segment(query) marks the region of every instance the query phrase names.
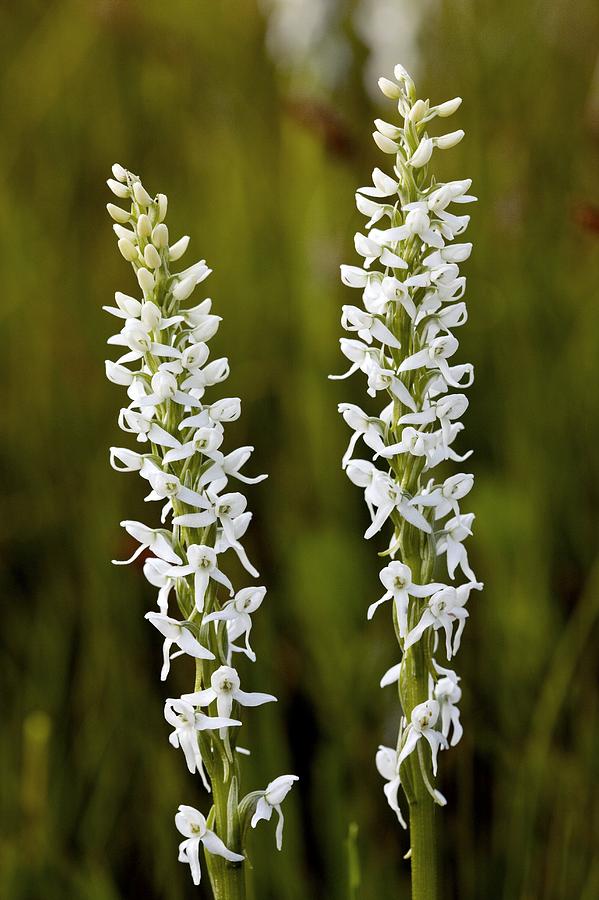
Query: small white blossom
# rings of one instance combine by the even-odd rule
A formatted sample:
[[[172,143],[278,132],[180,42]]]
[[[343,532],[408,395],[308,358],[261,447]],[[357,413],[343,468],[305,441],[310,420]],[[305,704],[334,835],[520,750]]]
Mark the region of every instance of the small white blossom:
[[[398,620],[400,636],[405,637],[408,631],[407,616],[410,596],[423,598],[428,597],[441,589],[443,585],[436,583],[424,585],[417,585],[412,582],[412,575],[410,567],[394,560],[379,573],[379,577],[387,592],[377,601],[368,608],[368,618],[371,619],[379,605],[390,599],[394,600]]]
[[[375,760],[377,769],[379,773],[387,782],[383,788],[388,803],[390,807],[396,814],[399,822],[404,829],[407,827],[399,805],[398,794],[401,782],[399,771],[399,754],[391,748],[381,745],[377,751]]]
[[[199,857],[199,845],[203,844],[205,851],[223,858],[230,862],[240,862],[244,861],[244,856],[229,850],[220,838],[212,831],[207,828],[206,819],[197,809],[181,804],[175,818],[176,827],[185,838],[179,845],[179,861],[189,864],[194,885],[200,885],[201,873]]]
[[[251,820],[251,827],[255,828],[258,822],[262,820],[270,821],[274,810],[278,815],[278,821],[276,829],[276,845],[278,850],[282,850],[284,819],[281,804],[291,789],[294,782],[298,780],[298,776],[292,775],[283,775],[270,782],[261,796],[258,800],[256,808]]]
[[[197,659],[215,659],[214,653],[201,645],[193,635],[190,630],[177,620],[162,613],[149,612],[145,616],[165,638],[163,649],[163,666],[161,672],[161,680],[165,680],[169,673],[171,657],[170,650],[173,644],[177,645],[182,652]]]
[[[227,633],[229,645],[229,651],[240,651],[246,654],[250,660],[255,661],[256,657],[250,645],[249,640],[252,624],[252,614],[260,607],[266,593],[266,587],[249,587],[243,589],[236,594],[234,598],[226,602],[222,609],[209,614],[204,617],[204,623],[222,621],[226,622]],[[234,642],[241,637],[245,637],[245,647],[237,647]]]
[[[433,594],[419,622],[408,635],[405,642],[406,650],[419,640],[429,627],[435,631],[443,627],[446,637],[446,651],[448,660],[455,654],[459,648],[461,636],[468,613],[465,607],[472,589],[481,590],[483,586],[481,583],[474,582],[461,585],[457,588],[447,586]],[[454,623],[459,623],[454,636],[453,628]]]
[[[410,721],[405,733],[405,739],[398,758],[398,768],[416,747],[419,741],[423,738],[428,742],[431,751],[433,774],[437,773],[437,757],[439,748],[447,748],[447,740],[440,731],[435,728],[439,717],[440,708],[437,700],[428,700],[416,706],[412,711]]]
[[[209,688],[183,695],[184,700],[198,706],[207,706],[216,701],[218,716],[229,717],[235,701],[241,706],[254,707],[270,702],[276,702],[277,698],[270,694],[258,692],[245,692],[240,689],[240,678],[235,668],[224,665],[218,668],[211,676]]]
[[[181,697],[180,699],[169,699],[165,702],[164,713],[166,721],[173,726],[174,730],[168,738],[171,745],[182,750],[190,773],[198,772],[201,776],[205,787],[209,790],[209,785],[206,779],[197,737],[197,732],[206,730],[223,729],[228,727],[241,725],[240,721],[227,717],[219,716],[213,717],[207,716],[196,710],[193,705]]]
[[[226,587],[232,595],[234,589],[228,577],[221,572],[217,565],[217,555],[214,549],[206,545],[193,544],[188,547],[187,554],[188,564],[173,567],[168,571],[169,576],[178,578],[193,574],[194,580],[195,607],[198,612],[203,612],[206,590],[211,579]]]

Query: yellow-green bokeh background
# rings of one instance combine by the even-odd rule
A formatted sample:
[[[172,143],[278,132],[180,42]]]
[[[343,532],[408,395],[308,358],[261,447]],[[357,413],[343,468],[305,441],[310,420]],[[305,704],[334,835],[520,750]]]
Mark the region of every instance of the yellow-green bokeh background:
[[[370,140],[372,107],[360,76],[367,51],[352,31],[349,1],[340,18],[353,51],[346,79],[334,90],[315,89],[278,71],[265,50],[265,23],[253,0],[19,0],[0,3],[0,250],[2,262],[1,563],[0,896],[5,900],[176,900],[201,896],[176,858],[175,808],[183,801],[207,808],[206,799],[167,740],[162,698],[190,688],[192,673],[180,661],[167,688],[158,681],[160,642],[142,617],[153,600],[137,569],[113,569],[108,560],[126,550],[118,521],[147,515],[138,478],[119,476],[108,467],[107,446],[121,442],[114,420],[122,395],[102,374],[111,323],[101,309],[116,289],[134,291],[132,275],[117,251],[104,208],[109,167],[116,159],[141,174],[149,189],[169,194],[171,234],[191,233],[193,249],[215,268],[208,287],[224,323],[213,345],[232,360],[230,391],[244,398],[244,412],[230,439],[256,445],[254,469],[272,473],[269,481],[248,491],[255,518],[248,546],[270,591],[254,627],[258,664],[243,668],[250,689],[275,691],[281,702],[247,714],[251,760],[244,765],[247,791],[288,770],[302,776],[288,803],[284,852],[277,854],[268,824],[252,835],[255,900],[348,897],[345,839],[350,821],[358,822],[363,900],[408,897],[407,842],[386,805],[372,759],[380,741],[391,742],[397,714],[393,691],[379,691],[378,678],[397,658],[384,612],[367,625],[364,610],[379,595],[376,550],[361,539],[366,517],[358,491],[344,479],[339,461],[349,436],[335,409],[340,400],[362,401],[363,383],[327,383],[326,374],[343,366],[338,349],[340,305],[355,300],[338,282],[338,263],[353,261],[352,237],[361,220],[353,208],[353,190],[381,160]],[[436,100],[464,96],[455,127],[465,127],[468,139],[438,160],[441,177],[473,177],[479,201],[470,226],[475,250],[468,265],[470,321],[460,334],[462,358],[477,365],[463,447],[474,446],[476,532],[469,552],[486,591],[475,597],[457,665],[463,677],[464,741],[442,757],[440,785],[450,802],[440,816],[444,900],[595,900],[599,895],[597,620],[599,613],[599,176],[599,10],[593,0],[446,0],[430,7],[420,43],[421,93]]]

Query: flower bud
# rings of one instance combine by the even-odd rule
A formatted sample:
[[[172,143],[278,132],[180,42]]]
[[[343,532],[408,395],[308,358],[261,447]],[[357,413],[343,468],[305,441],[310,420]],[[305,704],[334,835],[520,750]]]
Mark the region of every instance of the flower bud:
[[[158,249],[162,249],[168,246],[168,229],[166,225],[162,223],[160,223],[153,229],[151,237],[153,245]]]
[[[139,206],[146,208],[152,206],[152,199],[141,183],[141,181],[136,181],[133,185],[133,193],[135,200]]]
[[[462,97],[457,97],[438,105],[434,108],[436,113],[440,117],[448,117],[455,113],[462,103]]]
[[[187,299],[192,293],[197,283],[195,276],[191,275],[179,282],[173,289],[173,295],[177,301],[181,302]]]
[[[388,154],[396,154],[399,149],[399,145],[394,141],[377,131],[372,134],[373,139],[381,151]]]
[[[397,64],[394,69],[394,75],[400,86],[406,94],[413,96],[415,89],[415,85],[413,80],[405,68],[401,64]]]
[[[159,222],[164,221],[167,212],[168,204],[168,200],[166,195],[161,193],[157,195],[158,212],[158,216]]]
[[[112,203],[108,203],[106,206],[107,211],[113,220],[121,224],[127,224],[130,220],[131,216],[130,212],[126,211]]]
[[[420,143],[418,147],[412,156],[408,161],[408,164],[415,168],[422,167],[428,163],[432,155],[434,147],[433,139],[429,138],[425,138]]]
[[[140,238],[148,238],[152,232],[152,228],[150,219],[147,214],[144,213],[139,216],[137,223],[137,233]]]
[[[387,122],[381,119],[376,119],[374,122],[378,132],[392,140],[396,140],[402,135],[402,129]]]
[[[143,267],[140,267],[137,272],[137,276],[138,282],[145,296],[153,292],[155,285],[155,280],[153,274],[147,269]]]
[[[458,144],[464,136],[465,132],[461,129],[441,136],[435,139],[436,146],[440,149],[449,149]]]
[[[169,261],[176,261],[183,256],[186,251],[189,244],[190,238],[189,236],[185,235],[169,248]]]
[[[149,243],[144,249],[143,257],[149,269],[156,269],[160,267],[161,263],[161,259],[160,255],[154,246]]]
[[[134,243],[137,241],[137,237],[136,232],[132,230],[116,223],[114,223],[112,227],[114,232],[117,236],[117,238],[124,238]]]
[[[113,179],[108,179],[106,183],[114,195],[122,199],[127,199],[130,195],[130,191],[127,185]]]
[[[112,171],[114,178],[121,182],[126,182],[127,178],[127,171],[124,167],[117,163],[112,165]]]
[[[393,100],[398,99],[401,95],[401,91],[398,85],[394,82],[382,76],[378,81],[379,88],[386,97]]]
[[[411,122],[416,123],[420,122],[428,112],[428,101],[423,101],[422,99],[418,99],[411,108],[408,117]]]
[[[132,262],[138,259],[138,254],[137,247],[129,240],[125,238],[118,239],[118,248],[122,255],[127,261]]]

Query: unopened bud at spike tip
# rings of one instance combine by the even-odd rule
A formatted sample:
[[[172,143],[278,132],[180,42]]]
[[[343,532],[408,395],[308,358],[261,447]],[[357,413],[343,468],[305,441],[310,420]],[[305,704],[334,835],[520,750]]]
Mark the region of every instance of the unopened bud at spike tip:
[[[389,99],[396,100],[401,96],[401,91],[398,85],[394,82],[382,76],[378,81],[379,90]]]
[[[121,182],[126,182],[127,178],[127,171],[121,164],[115,163],[112,167],[112,173],[115,179]]]
[[[114,179],[108,179],[106,183],[109,188],[113,194],[121,199],[125,199],[130,197],[130,191],[127,185],[120,182]]]
[[[135,200],[140,207],[149,208],[152,204],[152,199],[139,180],[133,184],[133,193]]]
[[[163,222],[165,218],[167,213],[168,203],[168,199],[166,195],[162,193],[157,195],[158,213],[158,218],[159,222]]]

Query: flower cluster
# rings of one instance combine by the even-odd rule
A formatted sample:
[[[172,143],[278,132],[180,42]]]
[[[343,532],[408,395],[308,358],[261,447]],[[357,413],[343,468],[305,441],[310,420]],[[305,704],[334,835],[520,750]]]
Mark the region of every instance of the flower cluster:
[[[241,416],[240,398],[207,399],[208,391],[228,378],[229,364],[226,358],[209,359],[209,343],[222,319],[213,313],[210,298],[192,306],[184,304],[211,272],[203,259],[175,274],[170,267],[187,251],[189,236],[170,244],[166,218],[167,198],[163,193],[152,199],[137,176],[116,164],[107,185],[118,198],[127,202],[127,209],[111,203],[107,205],[122,256],[132,264],[141,296],[115,293],[115,306],[104,307],[122,326],[107,342],[123,351],[118,360],[105,362],[108,380],[127,389],[128,401],[117,416],[121,430],[135,437],[139,449],[112,447],[110,453],[111,464],[117,471],[138,473],[147,485],[146,501],[161,504],[160,526],[155,528],[133,520],[120,523],[137,548],[123,564],[134,562],[144,552],[143,575],[157,590],[157,610],[148,612],[146,618],[164,639],[161,678],[167,679],[172,659],[184,654],[196,660],[195,691],[165,702],[165,718],[172,727],[171,745],[182,750],[189,772],[199,774],[207,790],[214,788],[214,808],[208,820],[191,806],[181,806],[174,820],[183,837],[179,858],[189,864],[195,884],[200,881],[199,847],[237,866],[245,859],[240,851],[246,827],[277,810],[296,776],[283,776],[237,803],[239,776],[236,736],[241,708],[277,700],[270,694],[244,691],[232,658],[236,651],[256,660],[249,642],[252,618],[264,599],[266,588],[252,585],[236,591],[222,564],[231,551],[251,578],[259,577],[241,542],[251,521],[245,497],[230,482],[255,484],[267,476],[249,477],[242,471],[254,448],[248,445],[228,453],[223,452],[224,426]],[[233,850],[222,841],[229,834],[238,836]],[[282,835],[277,829],[277,847]]]
[[[375,167],[372,176],[373,184],[357,189],[356,207],[368,219],[363,233],[355,234],[355,249],[363,259],[362,266],[341,266],[342,283],[362,292],[363,306],[344,305],[341,324],[351,336],[340,340],[341,350],[351,365],[342,379],[359,370],[366,376],[368,395],[383,404],[377,416],[355,405],[341,402],[339,410],[353,433],[342,462],[348,478],[363,491],[371,522],[364,535],[370,540],[387,527],[391,533],[380,578],[385,593],[368,608],[369,620],[379,606],[390,601],[402,661],[383,676],[382,685],[397,683],[403,713],[396,748],[380,747],[376,765],[387,782],[385,793],[400,822],[404,824],[396,795],[401,782],[410,801],[422,785],[439,805],[445,801],[428,776],[436,775],[438,752],[461,739],[459,677],[436,659],[442,651],[449,662],[459,649],[470,592],[482,588],[470,566],[464,541],[472,532],[473,514],[461,512],[460,504],[473,487],[473,475],[462,473],[447,476],[432,473],[449,461],[462,462],[471,454],[458,455],[453,445],[464,426],[459,420],[469,404],[463,391],[473,383],[473,366],[453,360],[459,345],[454,330],[466,323],[465,282],[458,265],[469,257],[472,245],[461,240],[470,218],[450,211],[452,204],[465,204],[476,199],[468,194],[471,180],[437,183],[427,168],[435,149],[447,149],[461,141],[463,130],[432,137],[426,131],[430,122],[453,114],[462,102],[459,97],[436,106],[416,97],[414,82],[401,65],[395,68],[395,80],[379,79],[382,94],[396,102],[402,121],[397,125],[376,119],[375,144],[392,162],[392,174]],[[361,443],[371,451],[372,459],[354,458]],[[444,567],[449,584],[434,579]],[[462,575],[465,583],[453,584]]]

